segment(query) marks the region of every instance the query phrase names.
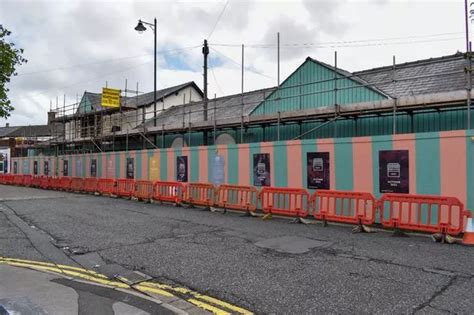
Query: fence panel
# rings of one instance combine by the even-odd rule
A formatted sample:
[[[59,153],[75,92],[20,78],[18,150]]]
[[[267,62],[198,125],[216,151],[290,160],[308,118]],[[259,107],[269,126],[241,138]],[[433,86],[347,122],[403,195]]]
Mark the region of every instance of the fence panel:
[[[82,192],[84,187],[84,179],[80,177],[73,177],[72,179],[71,177],[71,182],[70,187],[71,191],[78,192]]]
[[[180,182],[161,182],[159,181],[154,183],[154,192],[153,199],[158,201],[167,202],[172,202],[177,204],[181,204],[184,196],[185,186]]]
[[[116,184],[116,192],[115,192],[117,196],[126,197],[130,198],[134,195],[135,191],[135,181],[132,179],[117,179]]]
[[[470,215],[468,211],[464,211],[464,204],[454,197],[448,197],[429,195],[413,195],[389,193],[383,195],[379,201],[379,207],[381,211],[381,224],[385,227],[432,233],[440,233],[452,235],[459,235],[463,230],[465,217]]]
[[[116,181],[113,179],[99,179],[98,181],[98,185],[97,189],[100,194],[105,195],[113,195],[115,192]]]
[[[154,185],[153,181],[143,180],[137,180],[136,183],[136,190],[134,196],[140,200],[144,200],[147,201],[152,199],[154,192]]]
[[[258,191],[256,187],[250,186],[228,185],[221,185],[217,188],[216,199],[216,205],[221,208],[228,209],[250,212],[256,211],[258,204]]]
[[[308,213],[310,196],[307,190],[298,188],[286,188],[264,187],[260,193],[260,198],[262,205],[262,210],[266,213],[282,215],[294,217],[306,217]]]
[[[364,192],[338,191],[322,190],[318,190],[311,196],[311,210],[314,218],[325,221],[329,221],[353,224],[364,224],[369,225],[375,223],[377,202],[375,198],[372,194]]]
[[[205,183],[190,183],[186,185],[184,197],[184,201],[189,204],[202,206],[209,207],[213,206],[215,202],[215,195],[216,191],[214,185]]]
[[[98,192],[98,179],[94,177],[86,177],[88,178],[84,178],[83,190],[84,192],[93,193]]]

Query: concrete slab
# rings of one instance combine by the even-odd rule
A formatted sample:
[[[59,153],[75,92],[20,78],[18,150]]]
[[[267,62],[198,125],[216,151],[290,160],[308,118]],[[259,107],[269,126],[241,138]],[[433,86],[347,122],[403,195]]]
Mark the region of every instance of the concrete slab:
[[[327,247],[331,245],[331,243],[326,241],[322,241],[314,240],[308,238],[293,236],[285,236],[263,240],[255,243],[256,246],[269,249],[274,250],[278,252],[292,254],[302,254],[308,252],[310,249],[320,247]]]

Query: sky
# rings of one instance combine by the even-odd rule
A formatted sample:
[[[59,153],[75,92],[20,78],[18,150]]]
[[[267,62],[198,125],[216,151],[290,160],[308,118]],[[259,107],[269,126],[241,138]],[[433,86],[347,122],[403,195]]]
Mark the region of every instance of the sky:
[[[7,40],[23,49],[28,63],[18,67],[17,74],[8,85],[9,96],[15,109],[7,120],[0,118],[0,127],[8,122],[12,125],[45,124],[50,106],[76,103],[85,91],[100,92],[105,85],[124,90],[126,80],[128,89],[146,92],[153,91],[153,31],[149,28],[140,35],[134,29],[139,18],[150,23],[156,16],[158,43],[158,89],[164,88],[194,80],[199,87],[203,87],[203,58],[201,48],[204,39],[208,40],[210,47],[208,81],[209,98],[241,93],[241,77],[242,43],[244,47],[244,92],[277,85],[277,33],[280,32],[280,82],[292,73],[308,56],[334,65],[334,51],[338,56],[338,67],[351,71],[391,65],[394,55],[397,63],[453,54],[465,50],[464,0],[416,1],[377,0],[369,1],[330,0],[258,1],[226,0],[201,1],[65,0],[0,0],[0,23],[13,33]]]

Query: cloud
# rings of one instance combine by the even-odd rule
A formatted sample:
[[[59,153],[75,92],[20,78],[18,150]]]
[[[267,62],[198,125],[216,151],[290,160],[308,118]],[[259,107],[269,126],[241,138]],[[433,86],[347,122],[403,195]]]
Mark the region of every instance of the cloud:
[[[128,86],[135,88],[138,81],[140,91],[147,92],[153,90],[153,34],[150,29],[139,35],[134,29],[139,18],[151,23],[156,16],[158,24],[158,87],[162,88],[193,80],[202,87],[202,55],[200,46],[211,31],[227,0],[187,1],[134,1],[130,0],[108,1],[74,0],[63,1],[39,0],[0,0],[0,22],[13,32],[11,39],[20,47],[25,49],[25,57],[30,61],[18,68],[19,76],[11,78],[9,96],[16,109],[9,120],[11,124],[34,124],[45,123],[51,99],[55,108],[56,95],[62,105],[64,93],[68,104],[76,103],[76,96],[86,91],[99,92],[107,80],[108,86],[123,88],[127,78]],[[366,2],[356,1],[311,1],[307,0],[253,1],[230,0],[209,42],[211,47],[209,64],[213,69],[209,76],[209,95],[240,93],[240,79],[241,43],[245,44],[245,91],[253,90],[276,85],[276,32],[281,33],[281,81],[309,56],[332,64],[334,50],[338,49],[339,65],[349,70],[361,69],[390,64],[393,54],[401,62],[451,53],[463,48],[463,40],[402,46],[342,47],[289,47],[288,44],[361,40],[365,39],[456,32],[463,32],[463,23],[457,23],[463,12],[463,4],[459,2],[435,3],[427,7],[424,3],[410,3],[387,1]],[[419,23],[419,15],[431,17]],[[266,48],[254,47],[263,44],[274,45]],[[6,120],[0,120],[1,126]]]

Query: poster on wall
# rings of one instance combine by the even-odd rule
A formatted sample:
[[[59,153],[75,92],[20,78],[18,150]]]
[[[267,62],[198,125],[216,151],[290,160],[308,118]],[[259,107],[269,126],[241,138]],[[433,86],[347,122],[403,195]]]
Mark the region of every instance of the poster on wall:
[[[110,159],[108,159],[107,162],[107,166],[106,177],[109,178],[114,178],[114,168],[113,161]]]
[[[49,176],[49,163],[48,161],[44,161],[44,174],[45,176]]]
[[[224,183],[225,181],[225,170],[224,172],[225,163],[224,156],[220,155],[216,155],[214,158],[213,165],[213,172],[212,183],[215,185],[219,185]]]
[[[156,157],[152,157],[149,164],[150,169],[149,174],[150,172],[150,180],[158,180],[159,178],[159,163],[157,158]]]
[[[379,151],[379,183],[381,193],[409,193],[409,154],[408,150],[387,150],[385,151]]]
[[[39,162],[35,161],[33,163],[33,173],[34,175],[38,175],[38,163]]]
[[[92,159],[91,161],[90,170],[90,176],[92,177],[96,177],[97,175],[97,161],[96,159]]]
[[[76,176],[81,177],[82,177],[82,159],[77,159],[76,162]]]
[[[263,154],[254,154],[253,157],[254,186],[271,186],[271,181],[270,158],[270,154],[265,153]]]
[[[16,174],[17,174],[18,169],[16,168],[18,168],[17,163],[17,161],[14,161],[13,166],[13,173]]]
[[[127,158],[126,163],[126,178],[129,179],[134,179],[134,158]]]
[[[68,161],[69,160],[63,160],[63,176],[69,176]]]
[[[329,152],[307,152],[307,188],[312,189],[323,189],[327,190],[330,189],[330,177]]]
[[[187,182],[188,180],[188,164],[187,156],[178,156],[177,159],[176,168],[176,173],[177,181],[180,182]]]

